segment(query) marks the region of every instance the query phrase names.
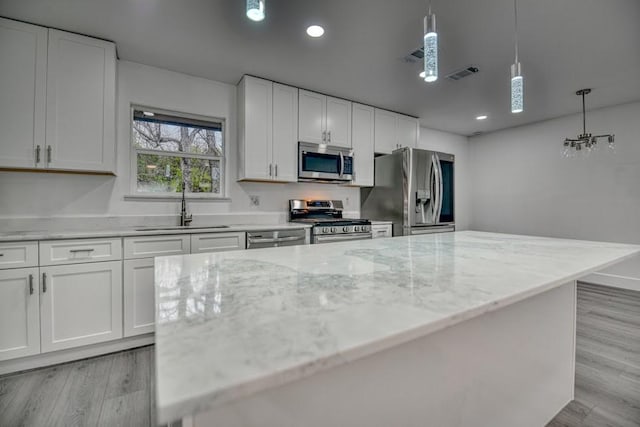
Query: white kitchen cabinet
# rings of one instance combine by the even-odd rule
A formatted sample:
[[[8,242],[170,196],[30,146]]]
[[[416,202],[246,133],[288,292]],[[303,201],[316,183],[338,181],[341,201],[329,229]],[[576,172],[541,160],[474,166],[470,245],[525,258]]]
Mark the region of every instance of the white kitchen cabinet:
[[[118,261],[102,262],[41,267],[41,310],[40,314],[41,346],[42,352],[60,350],[122,338],[122,262]]]
[[[331,97],[301,89],[299,92],[299,127],[298,140],[300,141],[321,144],[326,144],[344,147],[351,147],[351,129],[352,111],[351,102],[346,100]]]
[[[115,47],[113,43],[84,36],[51,29],[49,30],[46,102],[46,149],[43,154],[45,167],[54,169],[115,172],[115,94],[116,64]]]
[[[272,180],[273,168],[271,162],[273,114],[272,108],[273,98],[273,82],[249,76],[244,76],[238,87],[238,125],[239,147],[239,180]]]
[[[412,117],[398,114],[398,133],[397,138],[398,148],[407,147],[417,148],[419,136],[419,122],[417,118]]]
[[[39,315],[40,311],[39,296],[39,279],[38,268],[29,268],[0,270],[0,361],[37,354],[40,352],[40,330]]]
[[[0,55],[3,59],[0,64],[0,167],[15,168],[33,168],[44,164],[37,162],[36,151],[39,147],[41,155],[45,145],[45,114],[47,51],[47,29],[42,27],[2,18],[0,18]]]
[[[379,238],[392,237],[392,223],[376,224],[375,223],[371,225],[372,238]]]
[[[124,336],[126,337],[154,332],[155,314],[154,263],[154,258],[145,258],[143,259],[133,259],[124,261],[124,270],[123,274],[124,280]]]
[[[119,238],[110,238],[108,239],[87,239],[63,240],[41,241],[39,245],[40,261],[41,266],[84,263],[93,262],[118,260],[122,259],[122,240]]]
[[[397,148],[397,128],[398,122],[396,114],[392,112],[375,108],[375,142],[374,144],[375,152],[380,153],[389,154]]]
[[[281,182],[297,182],[297,157],[298,153],[297,149],[298,135],[298,105],[299,97],[297,88],[276,83],[273,83],[273,110],[272,114],[273,126],[271,161],[273,165],[273,180]]]
[[[38,266],[38,242],[4,242],[0,244],[0,269],[34,267]]]
[[[244,249],[246,248],[246,234],[243,232],[232,232],[228,233],[211,233],[195,234],[191,235],[191,253],[217,252]]]
[[[124,259],[147,258],[158,256],[164,256],[190,254],[190,242],[189,235],[181,234],[175,234],[171,235],[126,237],[124,240]]]
[[[249,76],[244,76],[238,87],[239,161],[238,180],[258,181],[297,182],[298,98],[298,89],[296,88]]]
[[[376,108],[375,111],[375,153],[381,153],[388,154],[399,148],[406,147],[411,147],[416,148],[419,134],[419,120],[415,118]]]
[[[352,185],[359,186],[374,186],[374,121],[375,117],[374,108],[353,102],[352,107],[352,146],[354,154],[354,166],[355,176]]]

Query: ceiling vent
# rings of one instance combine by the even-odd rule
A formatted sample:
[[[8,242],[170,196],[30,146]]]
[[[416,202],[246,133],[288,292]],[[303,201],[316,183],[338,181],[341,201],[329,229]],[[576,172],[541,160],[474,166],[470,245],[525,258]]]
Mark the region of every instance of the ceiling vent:
[[[411,52],[407,55],[404,58],[406,62],[409,62],[414,63],[420,61],[424,58],[424,47],[420,47],[415,50]]]
[[[461,79],[469,76],[479,72],[478,68],[474,66],[469,66],[462,69],[453,72],[445,76],[445,78],[450,80],[457,81]]]

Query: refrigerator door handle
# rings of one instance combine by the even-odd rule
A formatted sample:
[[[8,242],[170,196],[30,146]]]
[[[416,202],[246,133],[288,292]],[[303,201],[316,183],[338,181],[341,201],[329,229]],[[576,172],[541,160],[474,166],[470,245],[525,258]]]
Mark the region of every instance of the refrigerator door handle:
[[[437,193],[437,168],[435,156],[436,155],[432,154],[430,160],[431,160],[430,173],[430,184],[431,198],[429,206],[429,211],[431,219],[430,223],[435,223],[436,219],[437,203],[438,194]]]
[[[438,180],[437,184],[438,188],[438,199],[436,207],[437,207],[436,221],[433,222],[439,223],[442,210],[443,200],[443,175],[442,168],[439,156],[435,154],[437,169]]]

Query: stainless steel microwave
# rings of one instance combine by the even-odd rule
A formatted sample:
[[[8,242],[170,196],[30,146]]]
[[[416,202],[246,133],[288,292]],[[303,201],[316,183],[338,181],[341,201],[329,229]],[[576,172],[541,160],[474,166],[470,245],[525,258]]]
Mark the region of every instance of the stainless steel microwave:
[[[350,148],[303,142],[299,142],[298,175],[298,181],[305,181],[336,182],[352,181],[354,175],[353,160],[353,152]]]

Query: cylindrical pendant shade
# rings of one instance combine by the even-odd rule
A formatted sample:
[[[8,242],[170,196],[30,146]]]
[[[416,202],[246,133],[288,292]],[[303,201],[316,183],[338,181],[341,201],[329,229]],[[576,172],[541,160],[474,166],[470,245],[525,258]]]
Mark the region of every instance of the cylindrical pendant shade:
[[[430,14],[424,17],[424,74],[425,72],[424,80],[428,82],[433,82],[437,80],[438,76],[438,38],[436,30],[436,21],[435,14]]]
[[[523,78],[521,70],[521,65],[519,61],[511,65],[511,113],[519,113],[524,110],[523,89]]]
[[[246,7],[246,14],[248,18],[254,21],[262,21],[265,17],[265,0],[247,0]]]

